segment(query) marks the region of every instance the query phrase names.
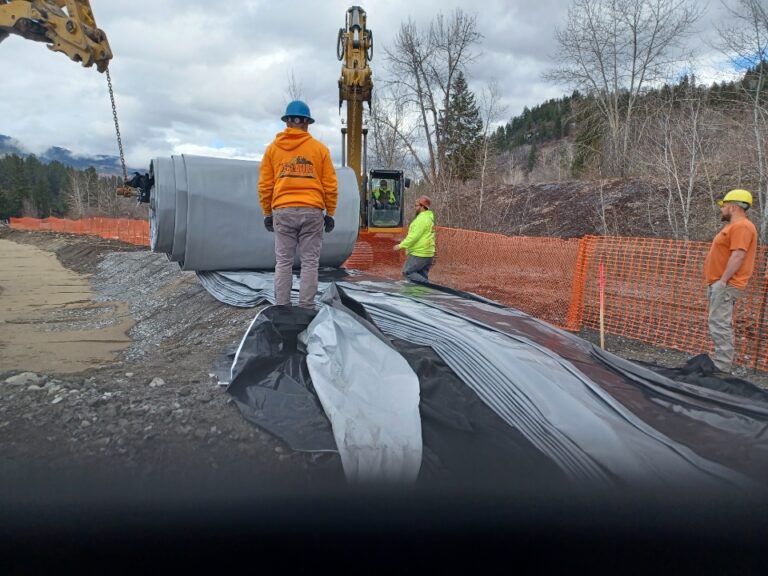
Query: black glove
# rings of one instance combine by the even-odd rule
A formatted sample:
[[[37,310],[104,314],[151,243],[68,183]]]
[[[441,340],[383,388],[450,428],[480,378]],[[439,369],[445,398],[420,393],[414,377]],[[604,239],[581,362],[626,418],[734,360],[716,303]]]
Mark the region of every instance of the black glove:
[[[335,222],[333,217],[325,214],[324,218],[325,228],[325,233],[329,233],[333,230],[335,226]]]
[[[274,232],[273,219],[274,218],[270,215],[271,216],[266,216],[264,219],[264,225],[267,231],[272,232]]]

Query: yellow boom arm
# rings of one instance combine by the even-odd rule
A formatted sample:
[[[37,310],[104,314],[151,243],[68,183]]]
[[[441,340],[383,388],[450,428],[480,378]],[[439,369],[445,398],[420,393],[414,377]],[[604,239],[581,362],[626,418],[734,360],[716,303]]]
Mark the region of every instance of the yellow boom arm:
[[[362,158],[363,103],[367,102],[370,106],[373,85],[371,69],[368,64],[372,57],[373,47],[373,34],[366,26],[366,13],[362,8],[355,6],[347,10],[346,27],[339,30],[337,42],[337,58],[343,62],[339,83],[339,107],[345,100],[347,104],[347,154],[348,164],[356,173],[359,185],[362,184],[361,158]]]
[[[62,52],[75,62],[79,62],[87,68],[95,64],[99,72],[105,71],[112,56],[111,50],[105,33],[96,26],[89,0],[0,0],[0,42],[10,34],[15,34],[31,40],[47,43],[50,50],[57,52]]]

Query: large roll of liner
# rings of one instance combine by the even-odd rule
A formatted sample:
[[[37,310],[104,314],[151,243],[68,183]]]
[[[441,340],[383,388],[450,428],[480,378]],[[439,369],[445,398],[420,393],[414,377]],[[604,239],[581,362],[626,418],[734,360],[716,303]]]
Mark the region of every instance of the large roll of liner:
[[[170,259],[179,263],[183,270],[209,271],[238,270],[266,270],[275,268],[274,235],[263,227],[264,216],[258,198],[258,183],[260,162],[182,155],[153,159],[150,169],[154,177],[154,186],[151,191],[150,210],[151,247],[153,251],[166,253]],[[339,267],[351,254],[358,234],[359,196],[356,176],[350,168],[338,168],[337,172],[339,191],[338,207],[335,216],[336,225],[333,231],[324,235],[320,263],[321,267]],[[298,255],[294,266],[299,266]]]

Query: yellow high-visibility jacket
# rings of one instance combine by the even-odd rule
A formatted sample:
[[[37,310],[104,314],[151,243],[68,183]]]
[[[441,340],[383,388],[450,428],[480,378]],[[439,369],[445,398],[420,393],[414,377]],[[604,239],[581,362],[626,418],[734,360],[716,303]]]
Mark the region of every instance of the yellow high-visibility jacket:
[[[434,215],[431,210],[426,210],[418,214],[414,220],[410,223],[407,236],[404,240],[400,242],[400,247],[405,249],[408,255],[423,257],[433,257],[435,254],[435,238]]]

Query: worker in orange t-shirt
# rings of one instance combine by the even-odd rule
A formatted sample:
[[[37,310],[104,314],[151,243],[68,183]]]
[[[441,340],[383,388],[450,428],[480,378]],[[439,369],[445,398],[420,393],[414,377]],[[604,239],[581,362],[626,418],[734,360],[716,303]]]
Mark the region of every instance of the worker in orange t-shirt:
[[[705,262],[704,273],[709,289],[709,307],[708,324],[710,335],[714,344],[714,363],[719,371],[730,375],[735,354],[733,328],[733,308],[736,299],[742,295],[754,269],[757,246],[757,232],[753,223],[747,218],[746,211],[752,206],[752,194],[745,190],[738,189],[729,191],[719,203],[721,212],[721,218],[726,224],[713,240]]]
[[[298,250],[301,267],[299,306],[313,308],[318,285],[319,260],[323,241],[323,232],[330,233],[335,225],[334,218],[338,197],[337,176],[327,147],[308,133],[308,126],[313,122],[308,105],[298,99],[289,103],[281,120],[286,123],[286,129],[278,134],[265,151],[260,167],[259,194],[266,230],[275,233],[275,245],[276,263],[274,285],[276,305],[291,305],[292,269],[295,255]]]

